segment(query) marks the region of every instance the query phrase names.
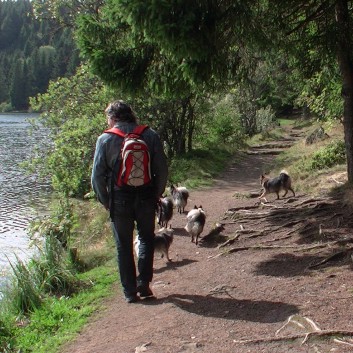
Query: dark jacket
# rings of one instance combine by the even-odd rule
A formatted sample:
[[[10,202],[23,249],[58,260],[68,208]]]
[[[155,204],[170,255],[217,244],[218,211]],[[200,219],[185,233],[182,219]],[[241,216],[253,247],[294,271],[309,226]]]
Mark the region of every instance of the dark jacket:
[[[102,133],[97,140],[92,172],[91,181],[93,189],[99,201],[107,208],[109,207],[111,188],[111,174],[120,151],[123,138],[114,134],[108,133]],[[149,128],[143,132],[142,136],[149,148],[151,159],[152,189],[153,187],[157,198],[162,195],[166,187],[168,172],[167,161],[160,138],[153,129]],[[136,123],[123,123],[119,122],[114,126],[125,132],[132,132],[137,125]]]

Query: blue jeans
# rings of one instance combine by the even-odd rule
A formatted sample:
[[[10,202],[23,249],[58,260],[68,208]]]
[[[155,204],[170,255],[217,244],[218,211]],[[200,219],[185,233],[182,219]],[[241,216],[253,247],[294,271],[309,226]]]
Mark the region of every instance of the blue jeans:
[[[152,281],[153,273],[154,241],[156,197],[154,193],[148,192],[140,193],[134,192],[126,193],[115,191],[114,196],[112,218],[112,227],[117,249],[117,257],[121,283],[124,291],[125,296],[136,295],[136,288],[140,285],[147,285]],[[136,268],[133,250],[133,235],[136,223],[136,226],[140,241],[139,255],[137,267],[138,271],[138,276],[136,273]]]

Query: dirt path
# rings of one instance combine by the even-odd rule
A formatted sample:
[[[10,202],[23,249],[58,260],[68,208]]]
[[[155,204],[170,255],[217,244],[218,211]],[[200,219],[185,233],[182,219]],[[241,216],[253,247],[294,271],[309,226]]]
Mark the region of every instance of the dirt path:
[[[353,340],[347,343],[335,342],[331,334],[341,331],[353,330],[352,260],[349,245],[353,227],[352,216],[340,201],[335,199],[312,199],[308,194],[277,200],[271,194],[265,206],[258,203],[257,199],[234,197],[235,194],[246,194],[252,191],[259,191],[259,175],[267,169],[274,155],[264,154],[245,154],[230,165],[226,173],[216,181],[214,187],[191,192],[187,211],[195,204],[203,206],[208,216],[204,236],[219,219],[225,224],[224,236],[198,246],[192,243],[184,230],[186,215],[175,214],[172,221],[174,240],[170,252],[172,263],[166,263],[164,259],[156,258],[153,285],[157,300],[144,300],[136,304],[126,304],[120,293],[106,303],[106,310],[99,313],[82,332],[75,341],[66,346],[62,353],[174,353],[185,352],[192,353],[296,352],[353,352]],[[233,244],[219,248],[220,244],[227,239],[234,239]],[[330,261],[328,256],[341,250],[345,250]],[[352,337],[353,333],[344,335],[347,340]]]

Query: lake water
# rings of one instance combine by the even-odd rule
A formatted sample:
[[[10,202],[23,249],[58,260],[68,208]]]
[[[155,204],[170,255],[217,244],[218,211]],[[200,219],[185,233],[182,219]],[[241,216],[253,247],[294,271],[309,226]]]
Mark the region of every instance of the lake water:
[[[23,260],[28,259],[33,253],[34,249],[29,246],[29,236],[27,229],[30,221],[44,213],[46,203],[50,193],[49,184],[39,180],[36,176],[30,175],[26,175],[25,171],[20,167],[20,163],[27,159],[33,151],[34,147],[46,138],[45,129],[31,132],[31,127],[28,121],[29,118],[35,118],[39,115],[33,114],[0,114],[0,288],[10,270],[10,262],[15,261],[17,256]]]

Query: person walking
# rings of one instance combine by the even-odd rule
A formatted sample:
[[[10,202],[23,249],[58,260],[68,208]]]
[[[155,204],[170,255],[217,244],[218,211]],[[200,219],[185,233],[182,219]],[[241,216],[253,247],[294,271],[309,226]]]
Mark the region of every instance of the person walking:
[[[117,258],[122,288],[127,302],[132,303],[144,297],[153,297],[153,293],[150,287],[153,275],[155,216],[156,206],[166,187],[168,172],[167,159],[160,139],[156,131],[150,128],[145,128],[141,135],[148,147],[150,162],[150,174],[151,180],[147,185],[137,186],[119,186],[115,183],[117,159],[121,164],[121,147],[125,139],[108,129],[99,136],[96,143],[91,179],[92,187],[99,201],[110,213],[112,228],[117,250]],[[138,126],[137,117],[130,105],[120,99],[109,104],[105,110],[108,128],[118,129],[125,134],[133,132]],[[133,250],[133,234],[136,226],[140,242],[139,255],[137,262],[137,274]]]

